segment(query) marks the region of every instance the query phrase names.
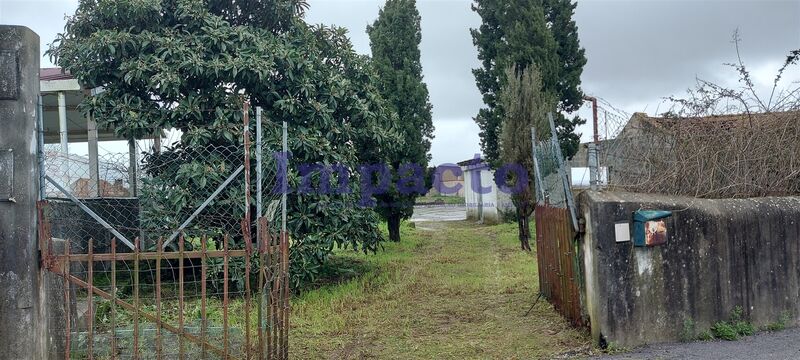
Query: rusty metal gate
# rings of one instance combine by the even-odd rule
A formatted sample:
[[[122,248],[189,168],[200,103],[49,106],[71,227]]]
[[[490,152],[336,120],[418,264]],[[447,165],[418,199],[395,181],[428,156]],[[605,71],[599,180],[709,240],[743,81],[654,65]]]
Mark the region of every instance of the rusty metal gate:
[[[540,294],[553,304],[555,309],[575,325],[580,326],[585,325],[581,313],[581,305],[580,300],[577,255],[575,247],[575,233],[571,223],[569,210],[544,204],[536,206],[535,213],[536,241]]]
[[[548,113],[551,133],[538,141],[536,132],[532,130],[533,158],[537,202],[535,213],[536,242],[540,295],[553,304],[554,308],[574,325],[583,326],[585,321],[581,313],[580,281],[580,269],[575,235],[577,230],[576,211],[566,167],[559,144],[552,115]]]
[[[44,200],[39,202],[41,268],[63,279],[63,318],[55,319],[55,331],[63,333],[64,345],[50,353],[51,358],[80,359],[288,359],[289,295],[289,239],[286,229],[286,177],[277,176],[281,156],[261,156],[282,143],[286,153],[286,129],[284,124],[282,142],[280,125],[262,130],[260,108],[256,112],[256,122],[251,125],[249,105],[244,102],[242,143],[191,148],[179,145],[143,150],[137,154],[127,154],[131,161],[95,160],[94,169],[85,169],[84,162],[71,154],[42,152],[42,176],[49,186],[42,189]],[[251,153],[255,153],[256,173],[251,174]],[[255,145],[250,140],[253,124],[257,133]],[[264,193],[265,189],[283,188],[283,192]],[[251,204],[251,192],[255,192],[256,204]],[[264,142],[262,133],[272,137]],[[141,144],[131,141],[132,149]]]

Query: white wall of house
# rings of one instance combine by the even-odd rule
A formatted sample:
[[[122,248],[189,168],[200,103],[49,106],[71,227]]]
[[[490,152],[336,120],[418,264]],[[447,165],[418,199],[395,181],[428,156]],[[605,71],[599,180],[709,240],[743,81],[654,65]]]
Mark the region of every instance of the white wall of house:
[[[495,224],[502,221],[502,213],[508,211],[514,211],[514,207],[509,194],[499,190],[495,183],[494,176],[494,172],[487,167],[462,166],[464,174],[464,190],[465,202],[467,206],[467,219],[481,222],[485,224]],[[489,186],[490,190],[483,194],[476,191],[477,189]],[[478,186],[473,185],[477,180]]]
[[[480,213],[478,203],[479,205],[481,195],[472,190],[474,185],[472,185],[475,171],[476,172],[480,170],[467,170],[465,166],[461,169],[464,171],[464,194],[466,207],[467,217],[468,220],[480,221]]]

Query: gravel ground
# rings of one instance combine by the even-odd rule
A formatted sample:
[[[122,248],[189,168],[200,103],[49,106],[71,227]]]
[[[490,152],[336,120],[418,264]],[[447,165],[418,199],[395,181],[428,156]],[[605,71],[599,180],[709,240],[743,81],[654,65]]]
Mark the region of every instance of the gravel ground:
[[[800,359],[800,327],[777,332],[764,332],[735,341],[718,341],[653,345],[635,349],[628,353],[595,357],[592,359],[725,359],[741,359],[745,360],[776,359]]]
[[[414,212],[411,221],[414,222],[425,222],[448,221],[466,220],[466,209],[465,205],[443,204],[440,205],[418,205],[414,207]]]

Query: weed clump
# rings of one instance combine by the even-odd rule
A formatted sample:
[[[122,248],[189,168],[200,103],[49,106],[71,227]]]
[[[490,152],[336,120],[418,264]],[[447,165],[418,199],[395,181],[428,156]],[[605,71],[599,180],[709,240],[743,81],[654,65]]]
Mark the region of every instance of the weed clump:
[[[790,318],[790,313],[787,311],[783,311],[780,316],[778,320],[774,323],[772,323],[763,327],[763,330],[770,331],[780,331],[785,329]]]
[[[710,340],[714,338],[731,341],[739,339],[740,336],[749,336],[754,334],[755,330],[754,326],[750,322],[743,319],[743,310],[741,306],[736,306],[731,313],[728,321],[721,321],[716,323],[711,327],[710,331],[701,333],[699,337],[702,340]]]

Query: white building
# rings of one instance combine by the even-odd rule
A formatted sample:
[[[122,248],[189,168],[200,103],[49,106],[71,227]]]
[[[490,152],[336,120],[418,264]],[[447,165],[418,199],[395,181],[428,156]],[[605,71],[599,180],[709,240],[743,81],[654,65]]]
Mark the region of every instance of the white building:
[[[130,164],[137,164],[135,142],[129,141],[128,159],[117,159],[115,154],[107,154],[101,158],[99,151],[99,143],[105,141],[127,141],[115,135],[114,129],[98,128],[96,120],[85,116],[77,107],[85,97],[92,96],[93,91],[103,91],[99,89],[87,89],[81,86],[76,78],[58,68],[41,68],[40,73],[40,106],[44,144],[47,150],[45,154],[45,173],[62,186],[79,197],[94,197],[136,195],[136,167]],[[69,143],[87,143],[89,156],[80,156],[69,152]],[[64,196],[59,190],[49,188],[45,190],[48,196]]]
[[[503,213],[513,213],[515,210],[510,194],[500,191],[494,180],[494,171],[479,157],[457,163],[462,168],[464,179],[464,193],[468,220],[478,221],[485,224],[494,224],[502,222],[503,218]]]

